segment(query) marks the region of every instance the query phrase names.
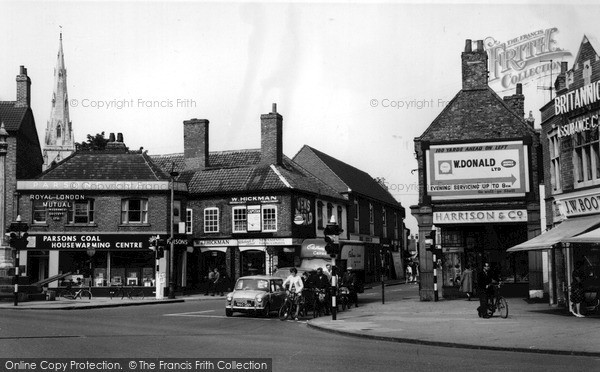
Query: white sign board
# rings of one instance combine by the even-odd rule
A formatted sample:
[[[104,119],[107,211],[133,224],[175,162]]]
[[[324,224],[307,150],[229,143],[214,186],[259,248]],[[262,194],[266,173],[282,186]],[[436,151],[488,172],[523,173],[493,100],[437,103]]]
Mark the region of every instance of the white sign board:
[[[527,154],[527,146],[523,145],[522,141],[507,141],[503,142],[496,142],[442,145],[433,145],[426,152],[427,193],[434,200],[470,199],[509,197],[523,197],[529,190],[529,186]]]
[[[247,231],[261,231],[261,205],[254,205],[252,206],[247,206]]]

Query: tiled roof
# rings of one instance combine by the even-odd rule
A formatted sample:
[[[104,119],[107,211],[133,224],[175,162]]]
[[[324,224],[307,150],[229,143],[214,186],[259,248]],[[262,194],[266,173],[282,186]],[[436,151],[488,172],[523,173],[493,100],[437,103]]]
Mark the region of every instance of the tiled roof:
[[[0,122],[4,122],[6,131],[15,131],[19,130],[21,124],[26,113],[29,108],[27,107],[15,107],[15,101],[0,101]]]
[[[359,169],[328,155],[309,146],[305,145],[294,158],[294,160],[315,174],[322,178],[329,184],[335,187],[339,193],[343,193],[351,191],[368,197],[378,201],[397,206],[401,206],[393,196],[367,173]],[[315,161],[316,158],[321,161]]]
[[[423,141],[439,141],[442,137],[445,141],[482,140],[498,138],[510,138],[528,136],[535,136],[535,130],[522,118],[516,113],[490,88],[474,90],[461,90],[457,94],[431,124],[419,139]]]
[[[131,180],[144,180],[148,181],[169,180],[169,175],[164,173],[146,154],[137,152],[84,151],[80,152],[76,152],[39,176],[38,179],[45,180],[114,180],[118,181]]]
[[[208,194],[286,190],[292,189],[338,199],[344,199],[340,194],[304,169],[290,159],[284,156],[283,164],[274,166],[260,163],[260,150],[241,150],[237,151],[209,152],[209,167],[203,170],[184,171],[184,161],[183,154],[161,155],[152,156],[153,161],[166,173],[170,172],[174,162],[174,170],[182,173],[177,181],[187,182],[189,193]]]

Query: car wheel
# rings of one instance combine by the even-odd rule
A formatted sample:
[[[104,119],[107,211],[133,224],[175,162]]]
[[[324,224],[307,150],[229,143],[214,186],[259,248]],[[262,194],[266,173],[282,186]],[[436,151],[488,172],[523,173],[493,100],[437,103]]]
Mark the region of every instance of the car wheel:
[[[233,314],[233,310],[229,309],[227,309],[225,310],[225,314],[227,317],[231,317]]]

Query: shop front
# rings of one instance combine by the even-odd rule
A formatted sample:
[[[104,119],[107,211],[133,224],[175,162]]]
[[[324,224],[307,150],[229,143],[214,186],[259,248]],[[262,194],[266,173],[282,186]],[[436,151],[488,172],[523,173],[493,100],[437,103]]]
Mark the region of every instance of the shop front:
[[[506,292],[526,295],[529,281],[529,274],[528,257],[526,252],[511,254],[507,253],[507,249],[517,244],[527,240],[527,209],[516,209],[512,210],[482,210],[433,212],[433,219],[436,230],[436,247],[441,250],[441,257],[437,257],[437,266],[441,271],[441,278],[438,273],[438,282],[443,283],[443,293],[447,296],[457,296],[462,272],[468,266],[475,272],[481,268],[485,262],[489,262],[498,275],[506,285]]]
[[[21,260],[26,264],[27,270],[26,274],[32,282],[60,275],[69,274],[60,281],[53,281],[48,284],[51,288],[68,284],[90,286],[97,289],[95,293],[101,294],[108,291],[100,288],[115,286],[154,287],[157,279],[155,252],[150,249],[149,241],[152,235],[146,234],[104,234],[100,233],[92,234],[45,233],[31,235],[27,249],[21,253]],[[159,259],[159,275],[165,275],[166,259]]]

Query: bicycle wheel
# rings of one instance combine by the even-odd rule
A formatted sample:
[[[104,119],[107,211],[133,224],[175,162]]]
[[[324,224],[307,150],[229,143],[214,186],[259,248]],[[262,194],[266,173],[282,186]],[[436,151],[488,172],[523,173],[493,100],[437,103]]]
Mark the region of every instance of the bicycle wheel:
[[[63,290],[60,295],[62,297],[65,299],[73,300],[75,297],[75,295],[71,292],[67,290]]]
[[[279,311],[279,319],[282,321],[287,320],[290,316],[292,308],[290,301],[286,300],[282,306]]]
[[[502,297],[500,297],[497,306],[500,313],[500,316],[505,319],[508,317],[508,304],[506,300]]]
[[[90,291],[86,289],[83,289],[80,294],[80,296],[82,299],[86,298],[90,300],[92,299],[92,295]]]
[[[315,300],[313,304],[313,318],[316,318],[321,316],[321,308],[320,304],[318,300]]]

